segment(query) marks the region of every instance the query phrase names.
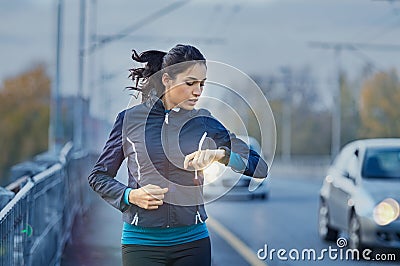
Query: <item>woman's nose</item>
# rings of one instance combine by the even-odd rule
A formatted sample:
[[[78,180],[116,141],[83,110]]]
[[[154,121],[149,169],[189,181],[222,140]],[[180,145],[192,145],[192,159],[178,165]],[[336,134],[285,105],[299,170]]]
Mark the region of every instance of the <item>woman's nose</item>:
[[[202,92],[202,88],[200,84],[196,84],[194,87],[193,92],[194,95],[199,96],[200,96]]]

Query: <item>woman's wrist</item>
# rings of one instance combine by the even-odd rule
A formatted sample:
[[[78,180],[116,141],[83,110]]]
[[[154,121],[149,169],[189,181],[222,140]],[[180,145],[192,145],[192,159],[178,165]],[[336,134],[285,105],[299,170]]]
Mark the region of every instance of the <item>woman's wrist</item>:
[[[226,151],[223,149],[217,149],[216,152],[216,160],[218,161],[222,159],[226,156]]]
[[[128,200],[129,198],[129,203],[132,204],[137,205],[136,202],[136,193],[137,189],[132,189],[129,191]]]
[[[130,205],[129,195],[131,190],[133,189],[128,187],[125,191],[124,194],[124,200],[125,204]]]

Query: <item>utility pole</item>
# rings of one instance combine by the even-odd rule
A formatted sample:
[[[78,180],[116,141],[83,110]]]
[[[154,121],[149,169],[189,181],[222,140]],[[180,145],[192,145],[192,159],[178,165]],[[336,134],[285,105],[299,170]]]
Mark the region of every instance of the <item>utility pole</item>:
[[[78,68],[78,81],[76,102],[76,106],[74,110],[74,133],[73,137],[74,141],[74,147],[76,151],[82,149],[83,137],[83,89],[84,75],[85,41],[85,34],[86,12],[86,0],[80,0],[80,18],[79,33],[79,37]]]
[[[62,37],[62,31],[63,9],[63,0],[58,0],[57,5],[57,23],[56,46],[56,61],[55,63],[56,67],[55,74],[55,78],[51,90],[50,120],[49,133],[49,151],[56,155],[60,150],[63,143],[63,126],[61,120],[61,106],[60,91],[61,59]]]
[[[400,45],[388,44],[376,44],[362,43],[340,42],[309,42],[309,46],[313,48],[328,49],[333,50],[335,59],[337,80],[337,85],[335,86],[334,95],[333,93],[334,106],[332,114],[332,131],[331,150],[331,154],[332,158],[337,154],[340,149],[341,143],[341,85],[342,87],[341,80],[342,69],[341,64],[341,54],[342,50],[348,50],[353,52],[357,52],[361,55],[363,60],[368,60],[368,58],[362,53],[359,51],[362,49],[385,51],[400,51]]]
[[[332,133],[331,154],[331,158],[334,158],[339,152],[341,145],[341,113],[342,81],[341,58],[341,47],[337,46],[334,50],[334,58],[336,61],[336,73],[337,83],[334,90],[333,101],[334,99],[334,107],[332,119]]]
[[[283,75],[283,83],[286,89],[286,93],[284,97],[282,115],[282,145],[281,143],[282,151],[282,160],[286,162],[290,162],[291,158],[291,128],[292,114],[291,116],[292,108],[292,74],[290,68],[286,67],[282,67],[281,71]]]
[[[89,11],[90,12],[89,17],[89,26],[90,24],[89,33],[89,45],[94,44],[93,46],[93,50],[97,49],[96,45],[97,41],[96,37],[97,35],[97,0],[91,0],[91,3]],[[94,72],[95,74],[97,69],[96,66],[95,56],[96,55],[92,54],[88,56],[88,64],[91,68],[91,71],[88,72],[89,76],[88,81],[89,79],[89,88],[95,87],[95,83]],[[85,55],[85,50],[84,53]]]
[[[331,157],[334,158],[338,153],[340,149],[341,143],[341,53],[342,49],[345,49],[351,47],[352,50],[354,47],[350,45],[346,46],[348,45],[338,43],[316,42],[310,42],[309,44],[311,47],[325,49],[332,49],[334,52],[334,56],[336,67],[336,74],[337,82],[335,87],[333,91],[333,97],[332,124],[331,151]]]

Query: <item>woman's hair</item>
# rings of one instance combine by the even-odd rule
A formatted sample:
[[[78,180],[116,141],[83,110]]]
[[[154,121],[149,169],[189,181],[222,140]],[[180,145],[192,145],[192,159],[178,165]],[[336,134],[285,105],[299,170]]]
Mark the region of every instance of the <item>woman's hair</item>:
[[[160,99],[164,93],[164,87],[161,80],[162,73],[167,73],[173,80],[177,74],[181,73],[188,69],[188,67],[200,62],[206,64],[206,60],[199,50],[193,46],[178,44],[168,52],[153,50],[146,51],[139,54],[134,50],[132,50],[132,59],[137,62],[141,63],[145,63],[145,66],[136,68],[129,69],[130,73],[129,77],[134,82],[134,86],[127,87],[127,89],[142,91],[142,102],[145,102],[151,95],[149,94],[154,94]],[[178,64],[190,61],[194,61],[193,63],[183,64]],[[177,65],[173,67],[169,66]]]

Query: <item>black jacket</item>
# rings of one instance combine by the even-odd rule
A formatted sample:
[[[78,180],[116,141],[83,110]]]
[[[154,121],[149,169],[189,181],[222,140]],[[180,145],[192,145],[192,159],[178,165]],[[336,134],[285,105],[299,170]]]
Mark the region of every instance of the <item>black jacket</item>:
[[[200,215],[201,220],[205,221],[207,217],[203,204],[202,187],[197,185],[194,181],[195,173],[192,169],[183,169],[184,157],[198,149],[200,140],[206,131],[207,137],[200,149],[213,149],[222,147],[239,154],[247,164],[243,174],[259,178],[266,178],[268,171],[268,166],[255,151],[249,149],[247,145],[230,132],[205,109],[186,110],[182,109],[175,109],[167,113],[161,100],[158,99],[152,103],[149,101],[123,111],[118,115],[108,140],[97,162],[88,178],[90,186],[108,202],[113,206],[123,212],[123,221],[142,227],[172,227],[196,224],[196,215]],[[123,196],[127,186],[114,179],[121,164],[127,157],[128,173],[128,187],[137,188],[149,184],[157,185],[163,188],[168,186],[169,190],[165,195],[164,203],[156,210],[146,210],[134,205],[125,204]],[[202,183],[202,171],[198,171],[198,180]]]

